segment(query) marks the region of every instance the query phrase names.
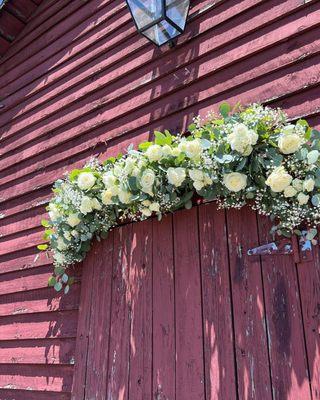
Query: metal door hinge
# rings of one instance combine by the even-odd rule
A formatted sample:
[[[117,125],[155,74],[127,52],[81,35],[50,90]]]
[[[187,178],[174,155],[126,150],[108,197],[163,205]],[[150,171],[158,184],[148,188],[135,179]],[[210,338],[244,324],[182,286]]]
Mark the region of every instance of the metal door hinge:
[[[284,239],[280,241],[276,241],[249,249],[246,253],[250,256],[273,255],[288,255],[293,254],[295,262],[304,262],[313,260],[312,242],[306,238],[308,231],[302,231],[302,235],[297,239],[296,235],[290,239]]]
[[[253,248],[248,250],[247,253],[249,256],[254,255],[271,255],[275,254],[279,255],[288,254],[292,254],[293,252],[293,247],[291,241],[281,241],[279,242],[273,242]]]

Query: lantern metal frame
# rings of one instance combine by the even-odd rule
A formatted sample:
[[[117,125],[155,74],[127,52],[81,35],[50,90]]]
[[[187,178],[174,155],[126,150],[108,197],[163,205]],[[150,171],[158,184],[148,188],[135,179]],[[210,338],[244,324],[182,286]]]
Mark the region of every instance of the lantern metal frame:
[[[162,4],[162,13],[160,17],[151,22],[145,26],[141,28],[139,28],[130,6],[127,0],[126,0],[127,8],[128,8],[135,25],[137,31],[141,34],[153,44],[159,48],[165,45],[169,45],[169,47],[174,47],[177,37],[181,35],[185,30],[185,28],[187,21],[190,8],[190,1],[189,1],[187,10],[186,17],[183,28],[179,27],[176,23],[169,18],[166,13],[166,0],[161,0]],[[152,40],[146,35],[144,33],[145,31],[163,21],[167,21],[166,22],[174,27],[179,33],[179,34],[172,38],[168,37],[166,30],[162,33],[169,39],[164,43],[158,44]],[[134,0],[138,3],[141,2],[138,0]],[[141,4],[144,9],[145,7]],[[177,2],[180,0],[176,0]]]

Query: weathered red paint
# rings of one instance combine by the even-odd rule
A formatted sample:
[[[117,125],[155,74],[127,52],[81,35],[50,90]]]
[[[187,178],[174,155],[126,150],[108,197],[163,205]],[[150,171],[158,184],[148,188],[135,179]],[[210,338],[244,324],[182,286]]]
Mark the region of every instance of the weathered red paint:
[[[0,399],[109,399],[113,398],[166,400],[205,399],[299,399],[319,398],[320,365],[319,310],[320,277],[318,247],[314,253],[315,261],[293,263],[291,256],[259,260],[240,255],[238,245],[244,248],[268,241],[266,222],[247,210],[224,213],[211,203],[164,218],[160,223],[155,220],[117,228],[106,241],[95,244],[85,263],[81,285],[77,283],[66,298],[58,296],[45,286],[53,262],[34,248],[42,240],[40,221],[47,216],[44,206],[50,198],[51,183],[69,169],[80,166],[93,155],[104,157],[117,154],[129,145],[149,138],[153,129],[184,130],[197,113],[204,115],[224,100],[248,102],[257,101],[286,108],[291,118],[306,117],[313,126],[320,126],[319,74],[320,6],[319,1],[193,0],[186,33],[180,37],[175,49],[157,49],[137,34],[123,0],[45,0],[35,9],[40,0],[11,1],[11,5],[29,18],[28,23],[0,61],[0,213],[5,214],[0,223]],[[36,12],[28,17],[27,3]],[[74,371],[74,382],[71,396],[71,376]],[[79,367],[72,371],[75,358]]]

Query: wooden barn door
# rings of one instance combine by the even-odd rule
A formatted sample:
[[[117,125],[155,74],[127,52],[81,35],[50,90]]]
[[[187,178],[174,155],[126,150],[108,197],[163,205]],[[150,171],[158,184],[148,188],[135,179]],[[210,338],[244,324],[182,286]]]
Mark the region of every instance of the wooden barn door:
[[[218,211],[215,204],[206,204],[166,216],[161,222],[153,219],[120,227],[114,230],[106,240],[96,244],[85,261],[77,344],[76,364],[72,400],[214,400],[253,399],[264,400],[279,399],[306,400],[319,398],[320,365],[319,316],[315,315],[319,302],[319,261],[318,252],[311,261],[295,264],[292,255],[257,257],[246,256],[247,249],[267,242],[268,222],[246,209],[239,211]]]

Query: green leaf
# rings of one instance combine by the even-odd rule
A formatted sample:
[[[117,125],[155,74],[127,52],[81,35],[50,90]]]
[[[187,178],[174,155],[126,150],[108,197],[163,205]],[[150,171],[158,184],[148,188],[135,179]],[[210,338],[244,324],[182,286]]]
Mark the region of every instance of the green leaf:
[[[54,232],[54,231],[50,229],[46,229],[44,232],[43,238],[44,240],[48,240],[50,237]]]
[[[67,274],[64,273],[61,278],[61,279],[63,283],[67,283],[69,278]]]
[[[154,143],[152,142],[144,142],[142,143],[138,146],[139,150],[144,152]]]
[[[157,145],[161,145],[161,146],[166,144],[166,136],[162,133],[158,131],[155,131],[154,134],[155,138],[155,142]]]
[[[188,127],[188,131],[191,132],[192,132],[197,129],[197,125],[193,123],[194,124],[190,124]]]
[[[137,178],[134,176],[132,176],[128,178],[128,183],[130,191],[134,191],[133,192],[138,190],[137,183]]]
[[[228,117],[229,113],[230,113],[231,109],[230,105],[226,102],[223,102],[219,107],[220,114],[225,118]]]
[[[41,225],[46,228],[50,227],[50,225],[49,221],[48,221],[44,219],[41,220]]]
[[[58,267],[55,267],[54,271],[55,275],[56,275],[58,276],[63,274],[65,270],[65,268],[57,266]]]
[[[68,285],[66,285],[64,289],[64,294],[68,294],[69,290],[70,290],[70,286]]]
[[[60,282],[56,282],[54,286],[54,288],[58,293],[62,288],[62,283]]]
[[[314,164],[316,163],[318,159],[320,154],[318,150],[314,150],[310,151],[307,155],[307,160],[309,165]]]
[[[48,280],[48,286],[53,287],[56,283],[57,282],[55,277],[53,276],[51,276]]]
[[[312,204],[316,207],[318,207],[320,204],[320,195],[318,194],[314,195],[313,195],[311,199]]]
[[[38,250],[43,251],[47,250],[48,246],[47,244],[41,244],[37,246]]]
[[[193,201],[189,200],[185,203],[185,208],[187,209],[191,209],[192,207],[192,202]]]

